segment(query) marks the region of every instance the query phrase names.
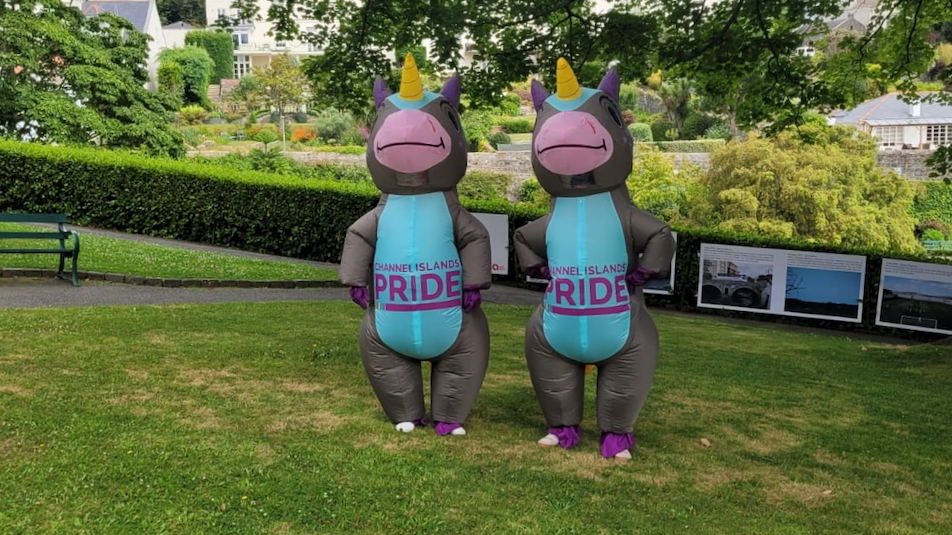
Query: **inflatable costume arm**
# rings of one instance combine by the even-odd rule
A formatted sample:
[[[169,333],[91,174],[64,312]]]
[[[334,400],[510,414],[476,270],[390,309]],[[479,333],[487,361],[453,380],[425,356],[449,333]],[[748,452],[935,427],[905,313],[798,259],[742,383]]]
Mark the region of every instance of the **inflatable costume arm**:
[[[529,276],[548,279],[548,270],[546,248],[546,230],[551,216],[547,215],[521,227],[514,232],[514,245],[518,263]]]
[[[643,256],[639,264],[638,270],[645,279],[666,276],[669,270],[671,262],[676,250],[676,243],[668,225],[648,212],[632,206],[629,212],[628,222],[634,241],[635,253],[642,252]]]
[[[456,245],[458,249],[462,268],[463,296],[463,309],[468,312],[480,304],[481,300],[480,291],[490,287],[492,278],[492,260],[489,234],[484,225],[474,216],[466,210],[461,209],[456,215],[454,227]]]
[[[378,207],[364,215],[348,228],[344,243],[339,273],[340,282],[351,287],[351,299],[365,310],[369,302],[369,289],[371,270],[376,247],[377,233],[377,227],[381,208]]]

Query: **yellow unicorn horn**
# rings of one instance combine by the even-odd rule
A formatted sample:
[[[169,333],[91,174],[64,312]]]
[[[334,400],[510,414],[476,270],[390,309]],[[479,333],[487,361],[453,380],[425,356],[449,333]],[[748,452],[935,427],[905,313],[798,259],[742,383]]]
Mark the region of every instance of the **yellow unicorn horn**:
[[[568,63],[564,58],[560,57],[557,63],[557,95],[560,100],[572,100],[580,96],[582,91],[580,86],[573,71]]]
[[[423,99],[423,88],[418,69],[412,54],[407,53],[403,67],[401,86],[399,94],[402,99],[413,101]]]

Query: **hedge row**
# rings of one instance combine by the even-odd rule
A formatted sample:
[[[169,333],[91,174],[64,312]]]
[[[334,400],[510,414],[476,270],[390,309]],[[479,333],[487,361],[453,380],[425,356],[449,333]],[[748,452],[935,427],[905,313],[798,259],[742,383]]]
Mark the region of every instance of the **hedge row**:
[[[235,247],[245,250],[327,262],[338,262],[347,226],[376,205],[380,193],[369,183],[337,180],[311,180],[246,171],[240,173],[212,165],[146,158],[132,154],[84,148],[53,147],[0,140],[0,211],[59,212],[68,214],[73,224]],[[874,327],[882,257],[930,262],[926,255],[894,254],[878,250],[861,250],[781,239],[748,236],[704,229],[675,228],[679,235],[674,296],[648,296],[651,303],[691,310],[695,308],[701,242],[861,255],[868,257],[862,325],[755,314],[732,313],[728,315],[826,326],[833,328],[900,334],[894,330]],[[545,213],[538,209],[497,200],[464,200],[463,205],[472,212],[508,214],[511,237],[515,229]],[[510,247],[510,275],[502,278],[525,280],[518,272],[513,251]],[[901,331],[905,336],[920,337],[917,333]]]

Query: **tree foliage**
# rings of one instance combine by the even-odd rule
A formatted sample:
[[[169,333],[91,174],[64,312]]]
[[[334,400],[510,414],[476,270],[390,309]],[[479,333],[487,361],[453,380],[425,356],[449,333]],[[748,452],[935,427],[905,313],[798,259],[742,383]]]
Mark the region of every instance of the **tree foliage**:
[[[209,83],[218,85],[222,79],[230,79],[234,76],[233,55],[233,44],[231,34],[222,31],[206,30],[189,31],[185,37],[185,45],[198,46],[206,50],[215,64],[210,76]]]
[[[173,48],[162,50],[159,55],[160,62],[173,62],[181,65],[183,80],[183,93],[182,100],[186,105],[193,104],[201,105],[207,109],[211,107],[207,97],[207,91],[214,66],[214,62],[206,49],[198,46],[187,45],[183,48]]]
[[[165,25],[170,23],[183,21],[191,24],[195,26],[202,27],[206,25],[205,6],[204,0],[155,0],[162,24]]]
[[[86,144],[96,142],[104,146],[131,148],[154,154],[178,156],[184,154],[182,138],[170,128],[174,103],[164,96],[144,89],[149,77],[145,69],[148,37],[139,32],[126,20],[107,13],[89,18],[58,0],[0,1],[0,135],[49,142]]]
[[[770,138],[751,139],[744,143],[731,142],[711,155],[710,168],[701,181],[705,189],[704,195],[692,200],[689,219],[695,224],[739,231],[771,234],[859,247],[874,247],[886,250],[914,251],[920,248],[913,233],[915,222],[910,214],[915,191],[908,181],[892,171],[877,167],[875,141],[866,134],[857,135],[853,129],[841,126],[831,127],[810,125],[797,132],[791,129]]]

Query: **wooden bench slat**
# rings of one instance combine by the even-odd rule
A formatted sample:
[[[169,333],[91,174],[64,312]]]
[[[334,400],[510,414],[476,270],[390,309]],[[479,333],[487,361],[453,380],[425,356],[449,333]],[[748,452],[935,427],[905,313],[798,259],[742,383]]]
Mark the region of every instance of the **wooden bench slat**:
[[[21,213],[0,213],[0,222],[34,222],[57,223],[67,223],[67,216],[64,214],[43,214]]]
[[[0,248],[0,253],[26,254],[57,253],[57,254],[68,253],[66,256],[68,256],[74,251],[71,249],[4,249]]]
[[[66,239],[71,235],[67,232],[23,232],[19,231],[13,232],[0,231],[0,239]]]

